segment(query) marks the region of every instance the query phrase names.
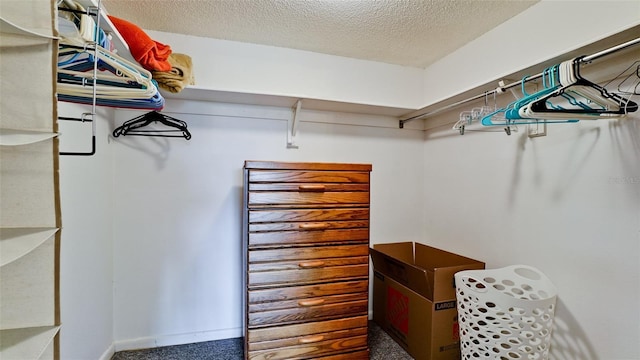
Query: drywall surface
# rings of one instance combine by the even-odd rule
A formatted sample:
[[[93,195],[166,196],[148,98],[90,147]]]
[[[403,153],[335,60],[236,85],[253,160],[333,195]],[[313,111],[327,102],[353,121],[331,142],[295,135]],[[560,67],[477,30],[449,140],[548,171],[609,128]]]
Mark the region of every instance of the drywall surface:
[[[421,131],[339,124],[343,120],[358,124],[359,116],[353,114],[323,113],[302,110],[297,138],[298,149],[286,149],[287,118],[291,116],[291,109],[188,101],[183,103],[171,102],[164,113],[187,122],[193,137],[189,141],[179,138],[119,137],[110,143],[113,150],[114,216],[114,331],[116,350],[184,343],[242,336],[243,312],[242,302],[244,269],[243,264],[241,226],[244,160],[371,163],[371,241],[375,243],[422,238],[423,158],[423,135]],[[117,124],[140,114],[134,111],[117,111]],[[384,118],[371,121],[396,121]]]
[[[101,108],[96,119],[97,133],[97,150],[95,156],[60,156],[60,180],[61,210],[62,214],[60,288],[61,316],[60,355],[62,359],[78,360],[91,359],[109,359],[113,353],[113,269],[112,236],[111,150],[107,143],[108,121],[113,111]],[[84,152],[91,151],[91,123],[85,122],[59,121],[60,150],[68,152]],[[61,102],[58,106],[58,115],[66,117],[80,117],[82,113],[90,111],[90,107]]]
[[[192,57],[196,86],[207,89],[254,94],[265,94],[346,102],[353,103],[415,109],[422,105],[422,79],[423,69],[382,63],[283,48],[152,31],[147,32],[154,40],[170,45],[174,53],[183,53]]]
[[[494,132],[467,132],[462,136],[447,127],[427,131],[425,146],[425,207],[426,243],[481,260],[490,268],[521,264],[537,267],[553,281],[559,292],[551,359],[609,360],[640,359],[639,337],[640,267],[640,118],[635,115],[627,120],[582,121],[576,124],[549,125],[547,137],[527,138],[526,126],[521,126],[509,137],[501,128]]]
[[[427,120],[427,124],[449,124],[426,131],[425,149],[425,243],[485,261],[488,268],[517,264],[533,265],[543,271],[556,285],[559,293],[551,353],[552,359],[625,360],[640,358],[639,338],[640,300],[640,115],[634,113],[621,120],[582,121],[578,123],[549,125],[546,137],[528,138],[526,125],[521,125],[508,137],[501,127],[476,127],[462,136],[450,128],[461,112],[482,105],[481,101]],[[543,1],[425,71],[425,82],[440,86],[426,87],[426,102],[436,101],[491,79],[544,61],[638,24],[640,17],[640,4],[636,1],[589,2],[577,1]],[[618,59],[606,59],[596,66],[585,69],[589,79],[609,80],[637,59],[637,51],[633,50]],[[524,41],[523,31],[516,26],[528,27],[523,16],[536,15],[534,36],[545,41]],[[551,24],[566,23],[576,24],[561,37]],[[499,97],[498,108],[515,99],[508,93]],[[540,20],[562,15],[562,19],[545,21],[550,26],[540,26]]]

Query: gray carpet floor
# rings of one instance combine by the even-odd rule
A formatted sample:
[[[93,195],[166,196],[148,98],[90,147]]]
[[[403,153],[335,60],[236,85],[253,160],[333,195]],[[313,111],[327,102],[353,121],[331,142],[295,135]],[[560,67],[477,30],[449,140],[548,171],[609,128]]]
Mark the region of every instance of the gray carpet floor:
[[[147,349],[128,351],[124,351],[115,353],[111,360],[243,360],[243,344],[241,338],[221,340]],[[407,353],[376,324],[370,320],[369,327],[369,336],[370,360],[413,360],[413,358]]]

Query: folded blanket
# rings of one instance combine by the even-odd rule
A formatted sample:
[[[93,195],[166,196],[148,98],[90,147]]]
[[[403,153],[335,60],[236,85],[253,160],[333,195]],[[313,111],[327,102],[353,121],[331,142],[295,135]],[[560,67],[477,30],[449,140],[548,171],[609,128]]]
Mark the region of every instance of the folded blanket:
[[[151,71],[171,71],[171,65],[167,60],[172,51],[170,46],[160,43],[150,38],[141,28],[134,24],[125,20],[110,15],[109,18],[129,46],[131,53],[136,61],[144,68]]]
[[[171,68],[168,72],[158,71],[152,72],[153,79],[157,81],[159,86],[164,89],[174,93],[180,92],[185,87],[188,85],[194,85],[195,83],[192,66],[192,60],[190,56],[178,53],[172,53],[167,60],[171,63]]]

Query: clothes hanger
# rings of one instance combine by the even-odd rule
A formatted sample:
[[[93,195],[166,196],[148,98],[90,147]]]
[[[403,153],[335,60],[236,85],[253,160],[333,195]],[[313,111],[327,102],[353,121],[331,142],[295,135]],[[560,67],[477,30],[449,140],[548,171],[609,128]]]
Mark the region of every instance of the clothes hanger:
[[[58,71],[82,78],[93,77],[92,71],[94,67],[94,57],[96,57],[98,62],[98,69],[103,70],[96,75],[99,77],[114,78],[114,74],[123,84],[132,81],[142,85],[150,85],[152,76],[150,72],[143,68],[126,60],[98,45],[91,49],[85,44],[78,45],[78,43],[64,38],[61,42],[62,46],[58,61]]]
[[[568,119],[566,115],[559,119],[551,119],[534,116],[529,116],[521,111],[522,109],[533,102],[538,100],[557,90],[562,86],[561,79],[561,70],[566,64],[560,64],[549,67],[542,72],[542,83],[543,89],[531,94],[526,91],[525,86],[528,76],[523,77],[521,84],[521,90],[524,96],[522,98],[510,103],[504,108],[498,109],[482,118],[482,124],[486,126],[506,126],[505,131],[509,134],[509,127],[514,125],[525,124],[552,123],[573,123],[578,121],[578,119]]]
[[[573,123],[580,120],[574,118],[570,119],[565,115],[556,119],[547,118],[528,113],[523,110],[528,108],[532,103],[536,102],[561,88],[565,84],[572,82],[567,76],[565,68],[571,66],[570,62],[565,62],[548,68],[543,72],[542,83],[543,89],[533,94],[528,94],[525,98],[514,103],[512,108],[506,112],[506,118],[511,120],[511,123],[524,124],[534,124],[542,122],[551,123]],[[569,94],[563,94],[562,98],[570,103],[577,103],[577,100]],[[554,109],[559,110],[565,109],[560,105],[551,105]],[[522,83],[522,91],[526,94],[524,86],[525,78]]]
[[[532,94],[527,94],[525,86],[526,80],[528,76],[523,77],[521,84],[521,90],[524,97],[510,104],[505,112],[505,118],[513,120],[523,118],[518,111],[527,104],[538,99],[543,96],[555,90],[560,86],[561,86],[558,80],[559,65],[555,65],[544,70],[542,74],[542,83],[543,89]]]
[[[467,127],[471,125],[475,122],[478,122],[485,116],[489,114],[495,110],[495,106],[488,106],[487,94],[485,91],[484,101],[484,105],[479,107],[475,107],[468,111],[464,111],[459,114],[459,120],[453,125],[452,129],[458,131],[460,135],[464,135],[465,131],[485,131],[483,130],[471,129]],[[495,102],[495,92],[494,94],[494,104]]]
[[[625,116],[628,112],[634,112],[638,110],[638,104],[628,99],[609,91],[603,87],[586,79],[580,75],[579,68],[580,57],[569,61],[569,65],[564,67],[566,74],[562,76],[567,82],[559,88],[522,108],[521,114],[532,117],[542,117],[546,119],[556,119],[564,117],[571,117],[590,120],[604,118],[612,118]],[[574,101],[564,101],[571,97]]]
[[[603,87],[608,88],[615,83],[617,83],[616,89],[619,94],[634,95],[640,95],[640,60],[634,62],[617,76],[603,86]]]
[[[127,121],[113,131],[113,136],[117,137],[121,135],[125,136],[129,135],[136,136],[178,137],[182,137],[188,140],[191,138],[191,134],[187,128],[187,123],[183,121],[155,111],[152,111]],[[158,122],[159,123],[173,129],[156,129],[158,128],[141,129]]]
[[[93,80],[93,73],[89,73],[94,69],[94,55],[87,52],[71,49],[74,51],[65,51],[59,56],[58,67],[58,83],[74,84],[86,86],[89,80]],[[145,90],[145,86],[150,84],[139,77],[131,77],[131,75],[123,73],[119,67],[115,67],[104,61],[98,57],[96,79],[96,84],[101,85],[106,85],[114,87],[140,89]],[[152,96],[154,92],[149,92],[148,96]],[[115,92],[110,92],[110,94],[115,94]]]
[[[152,74],[144,68],[121,57],[99,44],[105,44],[109,47],[108,37],[96,29],[92,36],[97,39],[97,43],[87,40],[88,35],[70,31],[60,41],[60,47],[58,60],[58,99],[64,101],[87,104],[91,104],[95,101],[96,105],[127,108],[159,110],[164,107],[164,99],[158,89],[157,82],[152,79]],[[76,3],[68,0],[63,0],[72,10],[80,6]],[[85,20],[86,15],[79,16],[75,13],[71,13],[75,18]],[[81,12],[85,10],[80,7]]]
[[[61,43],[64,50],[59,58],[58,81],[59,100],[90,104],[95,94],[97,105],[129,108],[158,110],[164,108],[164,99],[159,92],[150,72],[139,66],[97,45],[89,51],[86,44],[78,44],[77,40],[63,39]],[[95,57],[97,58],[99,71],[93,71]],[[95,79],[95,90],[92,85]]]

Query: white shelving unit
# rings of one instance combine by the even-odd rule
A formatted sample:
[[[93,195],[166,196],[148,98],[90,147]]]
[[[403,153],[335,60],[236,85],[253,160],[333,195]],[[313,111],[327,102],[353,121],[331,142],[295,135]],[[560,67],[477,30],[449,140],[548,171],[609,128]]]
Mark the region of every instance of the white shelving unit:
[[[60,230],[56,228],[5,228],[0,231],[0,267],[7,265],[24,256],[32,251],[54,236]]]
[[[44,359],[53,358],[54,351],[53,346],[53,340],[59,330],[59,326],[51,326],[47,327],[39,327],[14,330],[4,330],[0,331],[1,346],[3,350],[2,355],[2,359]]]
[[[2,62],[0,75],[0,200],[0,360],[59,359],[57,336],[60,328],[59,309],[59,271],[60,217],[58,173],[57,105],[55,99],[55,66],[58,44],[57,32],[53,25],[54,11],[51,0],[32,0],[27,6],[22,2],[6,2],[0,17],[0,55]],[[30,71],[21,71],[27,63]]]

